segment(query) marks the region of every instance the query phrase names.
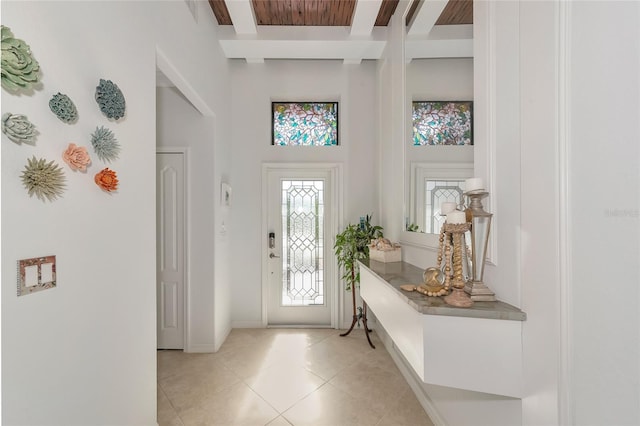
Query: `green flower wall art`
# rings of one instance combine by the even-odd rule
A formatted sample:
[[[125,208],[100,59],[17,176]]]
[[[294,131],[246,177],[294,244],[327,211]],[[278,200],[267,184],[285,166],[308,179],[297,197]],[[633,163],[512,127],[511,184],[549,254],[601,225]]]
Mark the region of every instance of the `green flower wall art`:
[[[95,97],[100,109],[104,115],[110,119],[117,120],[124,117],[126,105],[124,95],[117,85],[110,80],[100,79],[99,84],[96,88]]]
[[[2,87],[11,92],[32,89],[34,85],[39,82],[39,64],[33,56],[29,46],[23,40],[15,38],[13,34],[9,28],[5,26],[0,26],[1,32],[1,81]]]
[[[67,95],[60,93],[55,94],[49,102],[50,109],[60,120],[68,124],[74,123],[78,118],[78,114],[75,105],[71,99]]]
[[[17,144],[24,143],[34,145],[37,134],[38,133],[35,127],[28,119],[25,115],[17,114],[13,114],[8,112],[2,116],[1,123],[2,132],[12,141]]]

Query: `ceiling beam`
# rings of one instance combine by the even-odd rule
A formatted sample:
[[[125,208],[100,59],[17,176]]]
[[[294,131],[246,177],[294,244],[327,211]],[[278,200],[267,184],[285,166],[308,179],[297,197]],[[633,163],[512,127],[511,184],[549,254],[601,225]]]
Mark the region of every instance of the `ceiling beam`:
[[[226,0],[226,5],[233,24],[234,29],[237,34],[257,34],[257,29],[256,22],[251,2],[251,0]]]
[[[363,36],[370,35],[374,27],[380,8],[382,4],[382,0],[358,0],[355,9],[351,24],[350,34],[356,36]]]
[[[408,63],[411,59],[428,58],[450,58],[473,57],[473,25],[469,24],[463,25],[441,25],[435,26],[428,36],[407,36],[405,43],[405,58]]]
[[[435,25],[435,24],[448,2],[448,0],[422,0],[420,3],[414,15],[413,21],[409,23],[409,28],[407,34],[410,36],[424,36],[428,35]]]
[[[349,27],[321,27],[269,26],[261,27],[259,32],[254,35],[245,35],[235,34],[232,29],[220,26],[218,30],[220,44],[226,57],[233,59],[246,59],[249,63],[261,58],[266,59],[335,59],[342,60],[346,63],[358,63],[363,60],[380,58],[387,42],[387,29],[377,27],[373,29],[370,36],[365,39],[351,36],[349,32]]]

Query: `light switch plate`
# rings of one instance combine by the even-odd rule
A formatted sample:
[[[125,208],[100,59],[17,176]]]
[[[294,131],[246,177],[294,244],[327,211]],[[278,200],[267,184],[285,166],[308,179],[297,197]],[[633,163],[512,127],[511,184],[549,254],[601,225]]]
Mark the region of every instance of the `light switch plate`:
[[[19,260],[17,267],[18,271],[17,284],[17,295],[20,296],[51,288],[55,288],[57,284],[56,281],[56,255],[46,256]]]

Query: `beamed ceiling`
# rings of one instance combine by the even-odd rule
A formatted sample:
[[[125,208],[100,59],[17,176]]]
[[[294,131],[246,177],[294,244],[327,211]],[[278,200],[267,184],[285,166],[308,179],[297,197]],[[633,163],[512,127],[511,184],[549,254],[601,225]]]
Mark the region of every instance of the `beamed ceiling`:
[[[228,58],[243,58],[250,62],[261,62],[265,59],[341,59],[349,63],[358,63],[364,59],[379,59],[387,40],[387,28],[393,15],[399,13],[406,17],[408,52],[409,58],[426,57],[449,57],[472,56],[471,45],[473,14],[473,0],[415,0],[401,3],[397,0],[208,0],[220,28],[221,37],[220,44]]]

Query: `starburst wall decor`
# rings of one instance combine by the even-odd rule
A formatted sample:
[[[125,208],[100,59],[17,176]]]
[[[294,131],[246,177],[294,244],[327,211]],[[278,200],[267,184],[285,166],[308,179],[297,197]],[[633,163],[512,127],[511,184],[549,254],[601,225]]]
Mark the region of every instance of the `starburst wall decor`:
[[[52,201],[61,196],[65,188],[65,176],[63,170],[53,161],[47,162],[44,158],[38,159],[34,156],[28,160],[21,177],[24,185],[30,197],[36,195],[37,198],[43,201],[47,200]]]
[[[120,150],[120,146],[112,132],[108,129],[101,126],[96,128],[95,132],[92,135],[91,143],[98,157],[103,161],[110,162],[118,158]]]

